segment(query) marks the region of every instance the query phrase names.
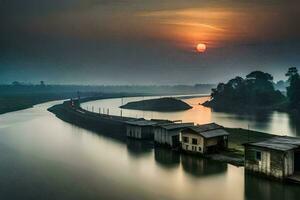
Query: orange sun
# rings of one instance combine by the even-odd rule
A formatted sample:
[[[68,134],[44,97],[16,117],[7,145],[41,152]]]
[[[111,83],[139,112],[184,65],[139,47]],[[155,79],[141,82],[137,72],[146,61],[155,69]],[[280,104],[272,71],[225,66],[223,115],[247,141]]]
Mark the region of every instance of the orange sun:
[[[198,45],[197,43],[196,50],[197,48],[197,52],[202,53],[204,53],[206,50],[206,45],[203,43],[199,43]]]

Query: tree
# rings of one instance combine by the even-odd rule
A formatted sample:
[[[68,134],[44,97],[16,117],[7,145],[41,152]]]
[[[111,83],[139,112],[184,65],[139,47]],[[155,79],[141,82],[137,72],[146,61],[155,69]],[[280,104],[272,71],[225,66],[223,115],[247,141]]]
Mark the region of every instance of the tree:
[[[217,109],[239,109],[244,108],[248,106],[259,107],[271,107],[278,104],[284,102],[285,98],[281,92],[274,89],[273,82],[273,76],[267,73],[259,71],[254,71],[247,75],[245,80],[244,78],[238,76],[230,80],[226,83],[219,83],[217,87],[212,90],[212,100],[204,105],[208,105]]]
[[[231,87],[235,89],[236,88],[238,88],[242,86],[244,81],[245,80],[241,77],[238,76],[236,77],[235,78],[230,80],[228,83]]]
[[[293,67],[291,67],[286,74],[286,75],[288,78],[289,84],[290,84],[287,88],[287,95],[289,100],[289,104],[291,108],[300,110],[300,77],[297,68]]]
[[[299,76],[298,71],[296,67],[291,67],[288,69],[288,73],[287,71],[286,75],[289,79],[289,82],[292,77],[294,77]]]
[[[273,81],[273,76],[268,73],[267,73],[260,71],[255,71],[253,72],[252,72],[245,77],[248,79],[253,79],[267,81]]]

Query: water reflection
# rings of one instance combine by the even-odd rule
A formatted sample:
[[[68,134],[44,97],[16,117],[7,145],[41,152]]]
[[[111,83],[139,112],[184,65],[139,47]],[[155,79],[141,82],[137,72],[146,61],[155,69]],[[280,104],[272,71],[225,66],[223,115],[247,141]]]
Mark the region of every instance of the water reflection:
[[[298,199],[300,195],[300,189],[298,185],[292,184],[284,184],[280,182],[274,181],[264,178],[258,177],[258,176],[245,173],[245,199],[250,200],[264,199],[265,200],[271,200]]]
[[[180,162],[180,155],[179,153],[163,147],[157,147],[159,146],[155,147],[154,157],[156,162],[162,166],[166,168],[173,168],[179,166]]]
[[[160,199],[169,200],[193,200],[197,199],[206,200],[216,199],[225,200],[262,199],[272,198],[277,199],[299,199],[298,186],[290,185],[284,186],[280,183],[248,177],[244,181],[244,169],[187,155],[180,156],[168,149],[153,148],[153,144],[141,141],[132,140],[127,143],[113,139],[107,135],[100,135],[64,122],[45,110],[52,104],[44,104],[34,108],[10,114],[0,115],[0,125],[7,124],[0,127],[0,199],[8,200],[19,199],[52,199],[92,200],[96,199],[127,200],[141,199],[146,200]],[[198,119],[201,115],[193,117]]]
[[[192,155],[182,154],[181,156],[181,160],[182,166],[185,172],[196,177],[208,176],[213,175],[225,173],[227,170],[227,164],[225,163],[217,162],[199,157],[195,155],[196,156]]]
[[[225,113],[223,112],[213,110],[214,114],[214,117],[216,117],[216,120],[220,120],[225,121],[227,118],[227,121],[231,120],[233,124],[234,123],[238,122],[245,125],[251,129],[264,130],[270,130],[273,118],[274,111],[268,111],[264,110],[258,111],[244,112],[240,113],[230,112]]]
[[[128,138],[127,141],[127,149],[129,154],[135,157],[141,157],[152,152],[153,147],[153,143],[151,143],[147,141],[145,141],[133,139]]]
[[[147,111],[129,110],[123,109],[122,112],[123,116],[134,117],[143,117],[147,119],[154,118],[174,120],[181,120],[184,122],[194,122],[197,124],[202,124],[214,122],[227,127],[248,129],[280,135],[300,136],[300,128],[299,117],[290,116],[288,113],[273,111],[265,111],[253,112],[239,113],[217,112],[201,105],[203,103],[209,99],[209,97],[197,97],[193,98],[189,98],[182,99],[187,103],[194,107],[188,111],[172,112],[155,112]],[[119,107],[122,103],[122,99],[107,99],[84,103],[82,106],[85,108],[94,106],[95,110],[99,108],[109,108],[112,115],[120,115],[121,111]],[[129,102],[142,100],[143,99],[160,98],[158,97],[132,97],[123,99],[124,104]]]

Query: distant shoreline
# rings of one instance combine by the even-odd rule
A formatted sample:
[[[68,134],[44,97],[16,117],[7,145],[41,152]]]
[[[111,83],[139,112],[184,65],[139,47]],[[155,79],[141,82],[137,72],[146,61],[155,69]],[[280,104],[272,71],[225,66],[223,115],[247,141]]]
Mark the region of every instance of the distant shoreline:
[[[51,101],[75,98],[77,97],[77,92],[67,92],[65,93],[45,93],[25,94],[23,93],[11,95],[0,96],[0,115],[21,110],[27,109],[39,104],[44,103]],[[94,101],[103,99],[129,97],[154,96],[158,96],[162,94],[146,94],[136,93],[97,93],[99,94],[94,96],[87,92],[86,96],[91,95],[90,97],[80,99],[82,103],[90,101]],[[200,97],[204,97],[207,95],[195,94],[196,95],[188,94],[189,95],[181,94],[183,95],[177,94],[166,94],[162,96],[177,96],[179,95],[178,99],[195,98]],[[80,93],[84,95],[86,93]]]

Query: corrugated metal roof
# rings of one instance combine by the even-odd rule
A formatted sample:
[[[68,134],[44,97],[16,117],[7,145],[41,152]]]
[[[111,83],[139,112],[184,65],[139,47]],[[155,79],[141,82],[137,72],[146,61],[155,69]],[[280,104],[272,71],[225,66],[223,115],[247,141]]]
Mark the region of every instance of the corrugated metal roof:
[[[127,121],[126,124],[138,126],[152,126],[157,124],[158,123],[154,121],[144,120],[137,120],[135,121]]]
[[[291,137],[285,136],[277,136],[270,139],[264,141],[252,143],[244,144],[247,145],[256,146],[270,149],[282,151],[286,151],[298,148],[300,147],[300,138]]]
[[[200,134],[204,137],[206,138],[210,138],[222,136],[226,136],[230,134],[229,133],[223,129],[217,129],[215,130],[207,131],[199,133]]]
[[[209,123],[211,124],[207,124],[199,125],[191,127],[192,130],[199,133],[208,131],[218,129],[223,129],[223,126],[221,126],[215,123]]]
[[[194,125],[194,123],[172,123],[168,124],[164,124],[159,126],[161,127],[168,130],[172,130],[185,128],[190,127]]]
[[[194,126],[187,128],[189,130],[193,131],[193,132],[202,136],[206,138],[210,138],[214,137],[230,135],[229,134],[225,129],[224,131],[224,127],[214,123],[209,123],[211,124],[207,124]]]

